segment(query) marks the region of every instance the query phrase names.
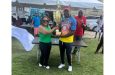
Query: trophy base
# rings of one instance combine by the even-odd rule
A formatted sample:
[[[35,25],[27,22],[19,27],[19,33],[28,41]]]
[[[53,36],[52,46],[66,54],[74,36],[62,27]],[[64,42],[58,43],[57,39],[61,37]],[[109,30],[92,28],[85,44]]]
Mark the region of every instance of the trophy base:
[[[62,33],[58,31],[60,30],[56,30],[56,36],[60,36],[61,34]]]

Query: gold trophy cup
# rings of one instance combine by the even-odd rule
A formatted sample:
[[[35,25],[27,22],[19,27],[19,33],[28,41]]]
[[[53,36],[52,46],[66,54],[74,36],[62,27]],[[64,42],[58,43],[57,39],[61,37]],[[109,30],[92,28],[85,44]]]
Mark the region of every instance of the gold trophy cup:
[[[56,26],[60,27],[59,26],[60,22],[61,24],[61,14],[60,10],[56,9],[58,10],[54,11],[54,19],[56,23]],[[56,29],[56,35],[60,35],[62,33],[58,31],[60,30],[59,29]]]
[[[60,8],[61,8],[59,0],[57,0],[57,7],[56,11],[54,11],[53,15],[55,23],[56,21],[56,26],[58,26],[58,28],[61,22],[61,13]],[[59,29],[56,29],[56,35],[58,36],[62,33],[58,31],[60,30]]]

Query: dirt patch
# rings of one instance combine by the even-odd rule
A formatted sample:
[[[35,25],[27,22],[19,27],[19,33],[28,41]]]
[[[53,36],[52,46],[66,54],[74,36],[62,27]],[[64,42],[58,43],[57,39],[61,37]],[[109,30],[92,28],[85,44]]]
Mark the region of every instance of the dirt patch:
[[[84,38],[94,38],[95,36],[95,32],[89,31],[85,31],[85,33],[83,37]]]

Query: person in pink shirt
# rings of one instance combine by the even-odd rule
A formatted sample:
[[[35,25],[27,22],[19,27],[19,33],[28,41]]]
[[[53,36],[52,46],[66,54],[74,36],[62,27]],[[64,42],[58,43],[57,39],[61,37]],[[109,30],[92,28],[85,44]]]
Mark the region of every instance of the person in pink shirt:
[[[83,35],[84,35],[84,31],[86,26],[86,18],[87,17],[83,16],[83,11],[81,9],[78,13],[78,16],[75,16],[76,22],[77,20],[77,25],[76,30],[74,36],[74,38],[77,42],[77,40],[81,40]],[[76,46],[73,52],[73,54],[76,54],[77,50],[77,48]]]

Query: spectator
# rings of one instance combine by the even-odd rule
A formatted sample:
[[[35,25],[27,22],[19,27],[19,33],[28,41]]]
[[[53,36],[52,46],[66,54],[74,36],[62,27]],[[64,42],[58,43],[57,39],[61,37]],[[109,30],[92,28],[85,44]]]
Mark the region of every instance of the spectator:
[[[102,46],[102,52],[101,52],[103,55],[103,26],[102,24],[101,31],[102,31],[102,35],[99,43],[95,52],[96,55],[99,51]]]
[[[28,16],[28,18],[26,24],[31,24],[32,23],[32,19],[31,16]]]
[[[81,9],[78,13],[78,16],[75,16],[75,18],[77,22],[77,27],[75,33],[75,37],[74,35],[76,42],[78,40],[82,40],[82,38],[84,34],[84,30],[86,26],[86,18],[87,17],[83,16],[83,11]],[[76,53],[78,49],[76,46],[73,51],[73,54],[77,54]]]
[[[102,14],[98,20],[97,21],[97,25],[98,23],[97,28],[95,35],[95,39],[97,35],[98,32],[99,34],[99,38],[97,39],[100,39],[101,35],[101,28],[103,24],[103,17]]]
[[[16,23],[16,17],[15,19],[12,15],[12,25],[14,25],[15,27]]]
[[[23,23],[20,17],[18,15],[17,17],[16,26],[19,26],[23,24]]]
[[[34,27],[34,37],[37,37],[38,35],[38,28],[40,25],[40,18],[38,14],[39,13],[35,13],[35,18],[34,16],[32,20],[32,24]]]

